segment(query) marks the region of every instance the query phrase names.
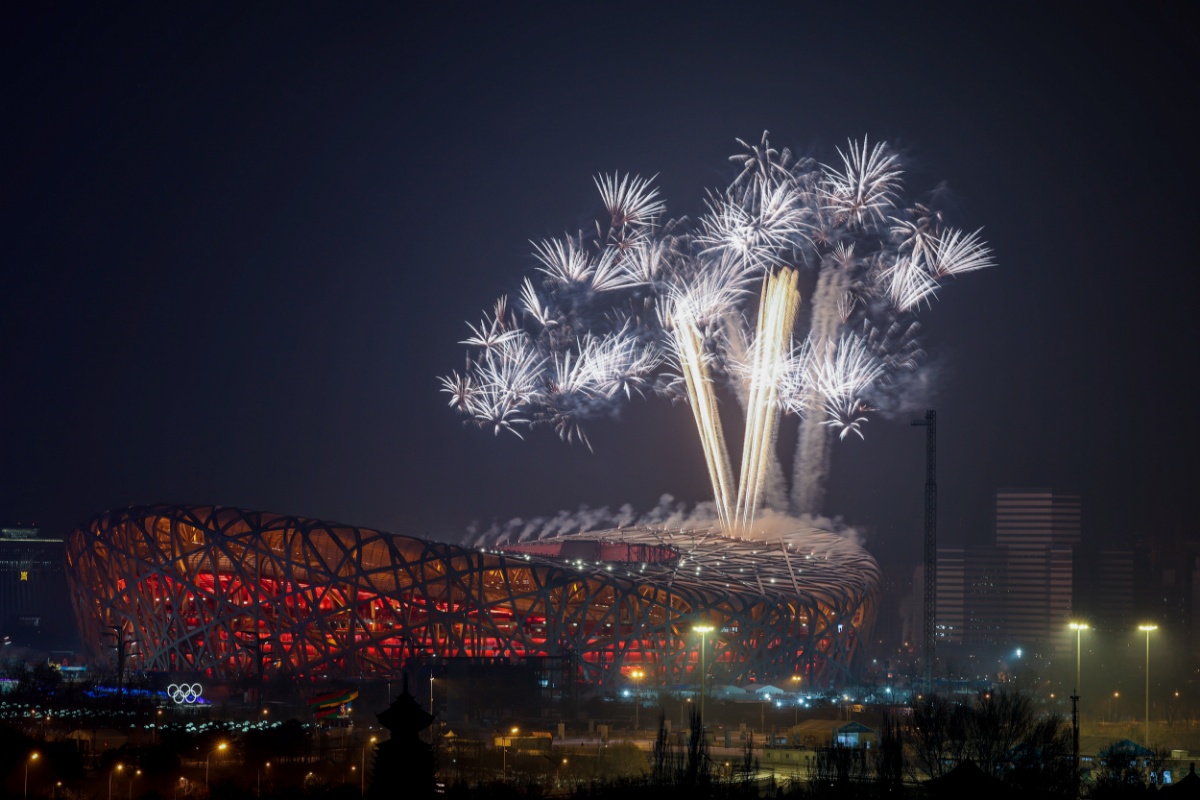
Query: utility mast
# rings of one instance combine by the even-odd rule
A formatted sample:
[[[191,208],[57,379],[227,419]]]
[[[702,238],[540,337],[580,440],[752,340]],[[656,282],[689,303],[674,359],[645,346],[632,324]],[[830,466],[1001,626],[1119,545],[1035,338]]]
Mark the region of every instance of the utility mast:
[[[936,410],[927,410],[924,420],[912,420],[912,425],[926,427],[926,478],[924,496],[924,549],[923,630],[924,635],[923,652],[923,684],[926,693],[933,693],[933,667],[935,659],[936,596],[937,538],[936,432]]]

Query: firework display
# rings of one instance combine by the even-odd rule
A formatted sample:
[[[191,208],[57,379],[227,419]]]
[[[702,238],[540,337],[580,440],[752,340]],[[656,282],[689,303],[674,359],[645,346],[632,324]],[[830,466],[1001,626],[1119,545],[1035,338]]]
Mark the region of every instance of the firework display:
[[[70,588],[84,640],[96,662],[111,661],[113,649],[104,637],[115,629],[133,645],[126,664],[135,669],[206,673],[216,679],[285,674],[312,678],[394,676],[411,659],[467,657],[509,659],[537,656],[570,656],[580,681],[611,689],[630,668],[644,669],[648,684],[673,685],[697,683],[700,640],[691,630],[698,624],[713,625],[706,652],[710,679],[725,682],[766,681],[803,675],[818,687],[843,681],[875,613],[880,573],[872,558],[841,535],[796,530],[761,541],[730,538],[708,530],[635,528],[584,533],[493,549],[474,549],[327,522],[220,507],[150,506],[108,512],[74,531],[67,543]]]
[[[534,425],[551,425],[564,440],[587,442],[582,423],[635,396],[657,395],[688,403],[696,422],[720,522],[733,535],[752,536],[759,508],[816,515],[823,501],[823,483],[833,440],[861,432],[869,412],[899,412],[922,356],[916,341],[915,311],[930,303],[945,278],[991,266],[993,257],[978,233],[947,227],[934,209],[904,199],[901,157],[885,144],[851,141],[833,166],[773,148],[765,135],[731,159],[740,170],[726,189],[710,192],[698,219],[665,219],[666,208],[649,179],[611,174],[595,180],[606,213],[594,227],[533,244],[536,279],[525,277],[515,302],[503,296],[470,332],[466,367],[440,379],[451,406],[483,429],[517,434]],[[721,387],[739,401],[745,434],[738,476],[729,457],[718,394]],[[781,414],[800,416],[793,475],[786,481],[774,456]]]

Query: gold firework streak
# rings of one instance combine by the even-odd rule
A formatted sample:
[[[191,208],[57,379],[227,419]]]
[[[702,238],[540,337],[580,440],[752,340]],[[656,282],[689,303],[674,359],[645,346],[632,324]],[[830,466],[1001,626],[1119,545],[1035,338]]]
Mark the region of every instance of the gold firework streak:
[[[728,529],[731,519],[731,508],[734,502],[731,468],[712,382],[704,355],[702,336],[690,313],[678,302],[674,314],[674,337],[676,342],[681,370],[686,382],[688,397],[696,423],[712,484],[717,511],[723,528]]]
[[[777,273],[768,273],[764,280],[751,361],[744,441],[737,501],[733,518],[734,525],[742,530],[743,535],[748,534],[762,500],[763,487],[767,479],[779,427],[779,368],[785,363],[800,297],[797,287],[798,273],[793,269],[785,267]]]

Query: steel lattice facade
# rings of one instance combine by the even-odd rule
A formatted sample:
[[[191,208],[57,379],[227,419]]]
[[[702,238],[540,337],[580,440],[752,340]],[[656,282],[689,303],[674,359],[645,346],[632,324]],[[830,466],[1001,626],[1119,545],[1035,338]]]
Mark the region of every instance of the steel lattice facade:
[[[734,683],[773,680],[803,674],[820,686],[847,679],[859,645],[873,622],[880,578],[877,565],[861,548],[835,534],[806,530],[765,541],[730,539],[711,532],[638,528],[593,532],[486,549],[475,549],[338,524],[223,507],[153,506],[108,512],[75,531],[67,542],[68,578],[81,631],[94,659],[111,661],[113,651],[103,636],[117,626],[126,641],[136,641],[128,665],[146,670],[202,671],[220,679],[281,673],[311,677],[394,676],[408,659],[572,657],[580,680],[601,687],[616,685],[633,667],[645,670],[645,684],[669,686],[697,681],[700,639],[691,629],[702,622],[714,626],[705,656],[710,680]]]

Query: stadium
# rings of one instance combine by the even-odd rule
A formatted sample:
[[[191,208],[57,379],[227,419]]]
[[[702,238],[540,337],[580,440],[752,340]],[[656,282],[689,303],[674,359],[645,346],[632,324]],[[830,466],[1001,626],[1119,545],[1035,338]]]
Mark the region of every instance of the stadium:
[[[605,689],[622,685],[639,669],[645,686],[679,686],[698,682],[701,662],[710,681],[739,684],[804,677],[808,686],[834,686],[849,679],[862,642],[874,620],[881,575],[868,553],[841,536],[811,529],[757,540],[727,538],[712,531],[635,528],[588,532],[523,543],[471,548],[328,522],[230,508],[163,505],[108,511],[75,530],[67,542],[67,572],[81,633],[94,663],[113,663],[115,633],[130,645],[125,668],[173,672],[201,672],[217,680],[284,675],[310,679],[392,677],[411,660],[568,657],[578,682]],[[698,634],[696,626],[712,626],[712,633]]]

